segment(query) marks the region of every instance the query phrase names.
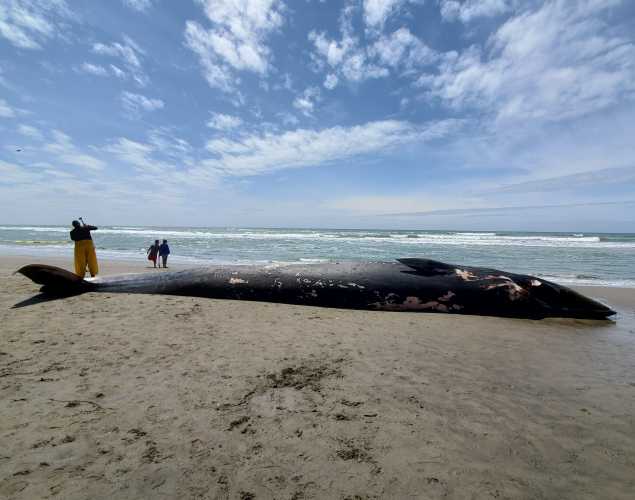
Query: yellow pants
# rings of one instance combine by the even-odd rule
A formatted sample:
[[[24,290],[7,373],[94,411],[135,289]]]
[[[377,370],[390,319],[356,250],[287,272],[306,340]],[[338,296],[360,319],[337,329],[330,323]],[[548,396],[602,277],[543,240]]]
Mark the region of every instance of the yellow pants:
[[[94,245],[92,240],[75,241],[74,256],[75,274],[83,278],[85,274],[87,265],[92,277],[98,275],[98,264]]]

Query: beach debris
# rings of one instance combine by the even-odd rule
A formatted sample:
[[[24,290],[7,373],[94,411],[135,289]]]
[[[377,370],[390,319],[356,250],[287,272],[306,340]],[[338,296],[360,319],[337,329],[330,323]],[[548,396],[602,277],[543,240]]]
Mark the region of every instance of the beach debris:
[[[243,416],[239,418],[231,422],[230,422],[229,426],[227,430],[231,431],[235,428],[249,421],[251,417],[247,416]]]
[[[342,438],[344,439],[338,439],[342,447],[336,451],[336,455],[343,460],[347,461],[350,460],[354,460],[358,462],[363,462],[374,463],[373,457],[369,454],[370,448],[366,442],[353,439]]]
[[[157,447],[155,442],[151,440],[146,440],[146,445],[147,447],[142,456],[145,462],[150,463],[157,463],[161,462],[161,455]]]
[[[348,415],[341,413],[337,413],[334,415],[334,419],[337,421],[349,421],[353,419]]]
[[[88,404],[93,406],[94,410],[105,410],[102,406],[95,402],[87,400],[61,400],[49,398],[49,402],[50,401],[61,403],[66,403],[63,407],[73,408],[81,405],[82,404]],[[53,379],[40,379],[40,381],[49,381]]]
[[[328,364],[316,364],[309,362],[309,363],[286,367],[279,372],[266,374],[267,386],[270,388],[292,387],[299,390],[307,387],[317,392],[321,389],[320,383],[322,379],[333,376],[337,376],[341,377],[341,372],[338,368]]]
[[[350,401],[346,399],[342,399],[339,401],[343,406],[356,407],[361,405],[364,403],[361,401]]]

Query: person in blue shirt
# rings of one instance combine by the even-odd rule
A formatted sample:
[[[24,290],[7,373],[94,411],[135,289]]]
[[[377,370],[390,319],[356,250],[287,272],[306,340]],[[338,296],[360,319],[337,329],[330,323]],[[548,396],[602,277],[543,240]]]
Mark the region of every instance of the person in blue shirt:
[[[167,260],[169,253],[170,255],[170,250],[168,245],[167,240],[164,239],[162,244],[159,247],[159,255],[161,258],[163,264],[163,268],[167,268]],[[160,263],[159,266],[160,268]]]

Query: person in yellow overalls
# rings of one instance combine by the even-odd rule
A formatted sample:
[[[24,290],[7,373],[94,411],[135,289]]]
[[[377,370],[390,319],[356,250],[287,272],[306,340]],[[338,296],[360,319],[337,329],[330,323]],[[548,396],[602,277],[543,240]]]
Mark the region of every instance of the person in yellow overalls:
[[[74,220],[72,222],[73,228],[70,232],[71,239],[75,242],[74,255],[75,274],[83,278],[85,275],[87,265],[92,278],[98,274],[98,264],[95,250],[90,231],[99,229],[96,227]]]

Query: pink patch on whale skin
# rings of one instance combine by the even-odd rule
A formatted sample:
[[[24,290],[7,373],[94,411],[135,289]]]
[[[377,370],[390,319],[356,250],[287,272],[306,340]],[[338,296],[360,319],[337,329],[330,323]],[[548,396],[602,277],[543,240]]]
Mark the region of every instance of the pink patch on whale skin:
[[[422,302],[420,298],[413,296],[409,296],[401,303],[392,303],[384,302],[382,303],[378,302],[373,304],[377,309],[393,311],[414,311],[431,310],[439,312],[447,312],[451,309],[448,306],[437,301]],[[461,309],[463,306],[452,306],[452,309],[457,310]]]
[[[507,276],[501,275],[497,276],[493,275],[488,275],[483,279],[491,279],[502,280],[502,282],[494,284],[486,285],[482,287],[486,290],[490,290],[498,288],[507,288],[509,299],[513,301],[517,300],[524,297],[528,294],[527,290],[517,284],[517,283]]]
[[[476,275],[468,271],[461,269],[456,268],[458,269],[455,269],[455,274],[460,278],[465,281],[474,281],[479,279]]]

